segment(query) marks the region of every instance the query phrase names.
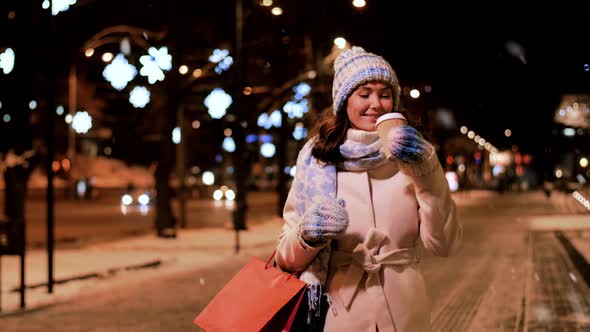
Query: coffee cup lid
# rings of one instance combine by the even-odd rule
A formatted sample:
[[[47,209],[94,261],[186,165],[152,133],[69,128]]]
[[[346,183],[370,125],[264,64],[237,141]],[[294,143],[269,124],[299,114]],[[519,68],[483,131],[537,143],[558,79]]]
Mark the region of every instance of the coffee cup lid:
[[[375,125],[378,126],[381,122],[392,119],[400,119],[407,120],[405,116],[402,114],[398,112],[393,112],[391,113],[387,113],[383,115],[378,118]]]

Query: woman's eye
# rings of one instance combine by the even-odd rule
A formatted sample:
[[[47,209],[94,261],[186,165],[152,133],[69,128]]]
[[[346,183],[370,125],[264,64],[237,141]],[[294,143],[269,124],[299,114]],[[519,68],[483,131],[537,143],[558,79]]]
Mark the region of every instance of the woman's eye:
[[[359,95],[361,98],[367,98],[370,96],[367,94],[363,94]]]
[[[389,94],[384,94],[380,97],[385,98],[391,98],[391,95]]]

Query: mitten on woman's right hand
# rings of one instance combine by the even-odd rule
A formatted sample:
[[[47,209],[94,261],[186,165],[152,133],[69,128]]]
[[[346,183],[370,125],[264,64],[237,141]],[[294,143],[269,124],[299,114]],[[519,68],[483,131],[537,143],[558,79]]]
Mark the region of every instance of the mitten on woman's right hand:
[[[316,203],[305,212],[303,219],[299,226],[299,231],[301,236],[306,243],[312,246],[316,246],[324,244],[329,240],[337,237],[344,232],[348,225],[348,215],[344,207],[344,200],[341,199],[337,201],[333,200],[328,200]]]
[[[432,145],[424,139],[420,133],[413,127],[406,125],[392,127],[388,134],[388,147],[395,158],[406,163],[414,163],[424,161],[429,157],[433,150]]]

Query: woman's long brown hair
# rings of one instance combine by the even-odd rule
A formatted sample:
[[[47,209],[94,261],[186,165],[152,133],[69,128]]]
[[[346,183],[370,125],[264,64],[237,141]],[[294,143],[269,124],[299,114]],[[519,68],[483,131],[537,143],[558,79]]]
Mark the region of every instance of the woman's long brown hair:
[[[351,126],[345,109],[341,110],[335,116],[331,108],[325,110],[315,128],[311,131],[312,137],[316,136],[312,151],[312,155],[318,160],[330,164],[335,164],[343,159],[339,149],[341,144],[346,140],[348,130]]]

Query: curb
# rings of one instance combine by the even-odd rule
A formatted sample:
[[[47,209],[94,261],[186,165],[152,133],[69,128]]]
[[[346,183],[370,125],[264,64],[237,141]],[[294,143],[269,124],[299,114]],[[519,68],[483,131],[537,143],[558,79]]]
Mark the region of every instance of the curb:
[[[122,266],[114,268],[110,268],[102,272],[92,272],[65,278],[54,280],[54,285],[63,285],[73,281],[81,281],[93,279],[102,280],[110,279],[120,272],[129,271],[135,271],[144,269],[157,268],[161,267],[165,263],[161,260],[157,259],[142,263]],[[66,299],[60,298],[55,293],[47,296],[55,298],[44,301],[41,301],[37,304],[28,305],[24,308],[8,309],[0,311],[0,318],[22,315],[46,309],[56,305],[68,302],[72,298],[71,296],[63,295]],[[32,290],[48,286],[48,282],[43,282],[30,285],[25,285],[25,289]],[[20,292],[20,288],[12,288],[7,293],[12,294]]]
[[[555,234],[557,238],[565,249],[570,259],[575,267],[579,272],[586,284],[589,289],[590,287],[590,265],[584,256],[573,244],[562,231],[556,231]]]
[[[78,281],[92,279],[104,279],[109,278],[122,271],[138,270],[146,268],[153,268],[158,267],[162,265],[162,261],[158,259],[158,260],[149,261],[146,263],[135,264],[131,265],[114,268],[107,269],[105,273],[96,272],[92,272],[65,278],[55,279],[53,283],[57,285],[64,284],[73,281]],[[48,286],[47,282],[40,283],[29,285],[25,285],[25,289],[34,289]],[[20,288],[15,287],[9,290],[10,293],[15,293],[20,291]]]

